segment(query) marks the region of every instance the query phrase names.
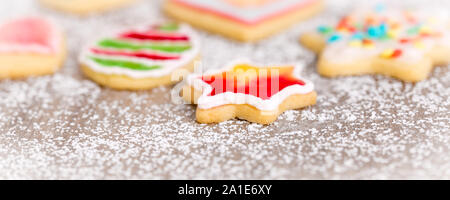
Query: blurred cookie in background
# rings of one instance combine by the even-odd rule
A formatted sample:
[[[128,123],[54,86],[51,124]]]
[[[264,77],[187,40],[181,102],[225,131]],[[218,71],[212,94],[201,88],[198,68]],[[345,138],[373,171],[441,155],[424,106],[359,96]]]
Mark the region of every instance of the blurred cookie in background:
[[[16,18],[0,24],[0,78],[20,78],[30,76],[51,74],[60,68],[64,60],[66,53],[64,38],[59,28],[53,23],[46,18],[34,16],[27,16],[29,17]]]
[[[130,4],[138,0],[39,0],[42,4],[48,7],[56,9],[64,12],[81,15],[87,15],[92,13],[96,13],[103,12],[116,9]]]

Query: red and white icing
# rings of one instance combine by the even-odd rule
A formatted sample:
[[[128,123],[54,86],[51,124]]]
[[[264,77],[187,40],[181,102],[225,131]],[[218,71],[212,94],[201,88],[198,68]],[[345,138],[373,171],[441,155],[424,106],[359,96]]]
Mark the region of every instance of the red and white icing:
[[[167,75],[179,68],[185,66],[194,60],[200,54],[200,42],[196,33],[191,27],[186,24],[179,24],[179,28],[174,32],[160,32],[154,30],[158,24],[151,26],[144,26],[111,35],[100,39],[111,38],[115,38],[129,43],[138,45],[147,44],[188,44],[192,47],[190,49],[180,53],[172,53],[146,49],[146,50],[112,49],[98,47],[95,42],[86,46],[79,57],[79,61],[96,72],[107,74],[125,75],[134,78],[140,78],[159,77]],[[111,67],[106,67],[99,64],[89,58],[93,56],[104,59],[112,59],[122,61],[129,61],[150,66],[157,65],[162,68],[144,71],[129,69],[117,66]]]
[[[0,25],[0,52],[25,53],[53,54],[58,52],[59,50],[62,37],[57,27],[53,23],[46,19],[41,17],[26,17],[12,20]]]
[[[258,4],[252,4],[252,6],[244,6],[234,3],[229,0],[170,0],[172,1],[186,7],[209,13],[238,22],[243,24],[252,25],[258,24],[263,22],[288,13],[297,11],[309,6],[310,5],[317,2],[319,0],[274,0],[262,2]]]
[[[298,66],[293,66],[294,68],[292,75],[296,80],[303,84],[295,84],[285,87],[273,94],[272,94],[267,98],[262,98],[249,94],[225,91],[218,94],[214,94],[213,87],[202,79],[202,77],[215,75],[232,70],[236,66],[242,64],[248,64],[260,68],[268,68],[271,66],[256,65],[246,59],[239,59],[231,62],[223,68],[219,70],[212,70],[206,73],[200,74],[192,74],[188,76],[186,80],[188,85],[199,91],[202,91],[202,95],[197,100],[198,108],[204,109],[208,109],[223,105],[234,104],[245,104],[250,105],[262,111],[272,111],[277,110],[279,105],[287,98],[292,95],[299,94],[306,94],[314,90],[314,84],[311,82],[299,76],[301,68]]]

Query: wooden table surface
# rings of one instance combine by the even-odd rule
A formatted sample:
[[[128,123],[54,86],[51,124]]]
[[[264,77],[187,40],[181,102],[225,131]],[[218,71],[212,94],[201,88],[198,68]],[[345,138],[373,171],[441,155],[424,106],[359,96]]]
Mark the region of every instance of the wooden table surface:
[[[235,120],[213,125],[195,123],[195,106],[171,103],[170,95],[171,87],[162,87],[142,92],[117,91],[100,87],[83,76],[78,66],[77,57],[82,46],[99,34],[138,24],[146,24],[166,18],[160,10],[161,0],[144,1],[117,11],[82,18],[61,13],[39,6],[37,2],[26,0],[0,2],[0,20],[23,14],[42,14],[50,17],[63,26],[68,40],[68,58],[62,70],[54,75],[20,80],[0,80],[0,179],[204,179],[325,179],[450,178],[450,72],[447,66],[436,67],[428,80],[414,84],[406,83],[382,76],[345,77],[330,79],[319,76],[315,69],[315,56],[297,43],[298,36],[304,31],[331,20],[335,20],[359,1],[329,1],[323,13],[280,34],[255,44],[242,44],[200,31],[203,59],[205,68],[217,68],[230,59],[244,56],[260,62],[305,64],[302,75],[314,82],[319,96],[317,105],[305,109],[285,112],[274,124],[266,126]],[[403,1],[411,7],[424,5],[450,9],[450,1]]]

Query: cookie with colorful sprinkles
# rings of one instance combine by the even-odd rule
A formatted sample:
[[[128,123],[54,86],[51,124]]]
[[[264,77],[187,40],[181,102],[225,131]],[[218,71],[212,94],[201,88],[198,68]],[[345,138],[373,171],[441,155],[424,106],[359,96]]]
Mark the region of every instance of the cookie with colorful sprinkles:
[[[299,67],[291,65],[281,66],[269,66],[255,65],[247,61],[235,61],[222,69],[202,74],[193,74],[187,77],[186,81],[181,93],[184,100],[188,102],[197,104],[196,118],[199,123],[216,123],[236,118],[243,119],[252,122],[263,124],[269,124],[275,121],[281,113],[287,110],[303,108],[315,104],[317,95],[311,82],[304,79],[299,76]]]
[[[166,13],[175,19],[189,23],[194,26],[238,40],[248,42],[256,41],[267,37],[283,30],[295,23],[306,19],[316,14],[322,10],[323,6],[322,0],[166,0],[164,7]]]
[[[318,65],[318,72],[325,76],[332,77],[346,75],[381,74],[397,78],[409,82],[417,82],[427,78],[434,66],[450,63],[450,19],[446,13],[437,11],[429,12],[424,10],[416,11],[387,8],[381,4],[372,9],[360,9],[346,16],[342,17],[338,23],[334,25],[319,26],[316,30],[302,35],[300,41],[303,45],[320,54]]]
[[[62,33],[58,26],[46,18],[37,16],[29,16],[10,20],[0,25],[0,78],[20,78],[32,76],[52,74],[60,68],[65,58],[66,52],[64,38]]]
[[[81,68],[85,75],[99,84],[116,89],[137,90],[148,89],[162,85],[172,84],[177,80],[172,77],[175,73],[184,73],[193,70],[195,61],[199,60],[199,42],[196,34],[188,25],[169,22],[124,31],[111,37],[105,37],[86,47],[80,55]]]

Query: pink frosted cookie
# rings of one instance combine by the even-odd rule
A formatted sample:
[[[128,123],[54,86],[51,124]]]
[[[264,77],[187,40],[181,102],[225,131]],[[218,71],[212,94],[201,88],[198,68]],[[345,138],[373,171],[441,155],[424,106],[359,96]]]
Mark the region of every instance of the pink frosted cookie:
[[[185,21],[197,27],[235,39],[243,41],[255,41],[269,36],[286,28],[295,23],[305,19],[319,12],[322,8],[322,0],[167,0],[165,6],[165,10],[167,14],[181,21]]]
[[[0,25],[0,78],[17,78],[35,75],[42,75],[54,73],[58,69],[59,69],[64,59],[65,53],[65,48],[62,34],[56,26],[45,18],[37,17],[26,17],[22,18],[16,19],[7,22]]]
[[[92,13],[97,13],[116,9],[130,4],[137,0],[39,0],[42,4],[47,6],[53,8],[66,12],[80,15],[84,15]]]

